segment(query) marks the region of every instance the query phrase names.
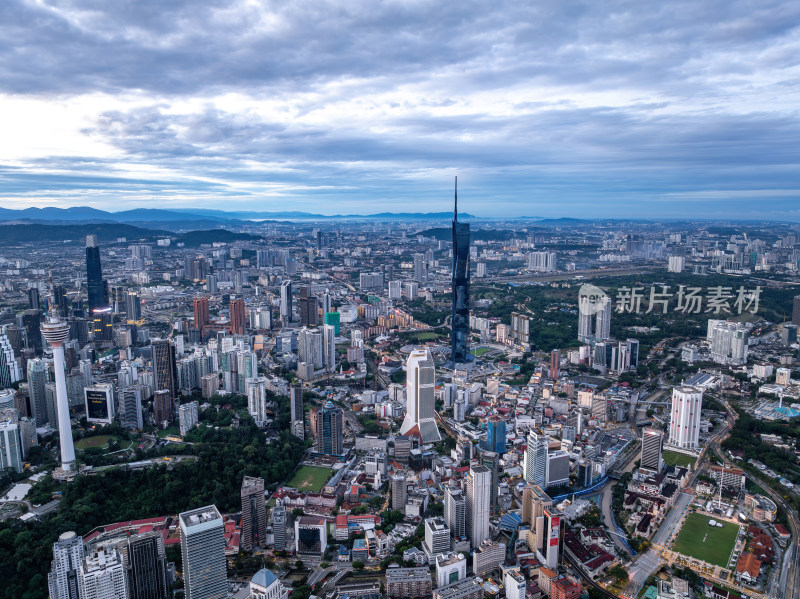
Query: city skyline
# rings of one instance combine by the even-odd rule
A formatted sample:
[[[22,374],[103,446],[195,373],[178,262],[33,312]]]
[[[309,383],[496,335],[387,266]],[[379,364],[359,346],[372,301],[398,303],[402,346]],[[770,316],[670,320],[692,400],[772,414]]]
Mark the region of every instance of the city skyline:
[[[360,597],[459,599],[577,599],[584,596],[800,599],[800,209],[799,4],[783,0],[681,0],[664,4],[392,0],[308,3],[231,0],[108,3],[67,0],[12,0],[0,8],[0,360],[0,599],[289,599]]]
[[[789,1],[764,4],[706,2],[675,4],[635,12],[622,5],[567,7],[556,4],[469,6],[394,5],[289,7],[273,9],[256,5],[178,3],[155,13],[137,4],[120,10],[13,4],[5,10],[0,48],[5,64],[0,120],[7,141],[0,155],[0,175],[7,183],[0,196],[6,207],[51,206],[214,208],[222,201],[232,209],[371,214],[395,203],[415,210],[447,211],[451,176],[462,176],[462,210],[478,215],[562,217],[715,217],[721,210],[741,218],[800,219],[796,172],[800,134],[793,46],[799,9]]]
[[[434,578],[451,582],[446,593],[484,593],[477,579],[466,574],[465,554],[472,549],[471,574],[494,577],[508,555],[518,556],[520,570],[510,589],[534,583],[522,567],[523,555],[537,554],[541,591],[553,599],[578,596],[612,561],[630,573],[623,595],[637,597],[657,567],[675,584],[697,588],[721,580],[707,571],[693,582],[669,567],[645,540],[688,558],[730,565],[725,585],[787,599],[797,586],[800,479],[793,470],[800,403],[797,328],[800,323],[800,242],[796,226],[608,223],[486,228],[479,218],[464,224],[453,213],[452,230],[423,223],[355,221],[328,226],[289,222],[252,224],[242,228],[259,235],[200,230],[200,245],[182,232],[161,231],[155,238],[116,237],[124,227],[99,225],[79,243],[65,243],[60,234],[86,229],[45,225],[20,228],[52,235],[7,243],[2,259],[8,277],[0,299],[0,408],[0,463],[13,487],[0,505],[9,516],[0,526],[8,539],[25,519],[30,541],[0,546],[9,584],[1,597],[44,596],[44,578],[57,599],[92,599],[102,584],[127,597],[159,596],[174,580],[199,598],[241,583],[240,573],[225,565],[272,551],[279,569],[254,575],[249,582],[254,599],[287,595],[292,563],[303,562],[320,595],[349,589],[349,571],[370,568],[385,586],[429,596]],[[467,368],[452,368],[453,336],[460,329],[473,358]],[[728,559],[738,525],[755,534],[734,565]],[[704,544],[690,541],[705,518],[714,537]],[[52,561],[28,562],[26,555],[52,546]],[[746,488],[744,464],[763,492]],[[568,552],[580,556],[576,572],[564,565]],[[408,541],[423,519],[426,537]],[[342,574],[326,579],[333,558]],[[313,591],[300,585],[292,592],[303,599]],[[429,468],[447,474],[436,479],[421,473]],[[751,434],[754,422],[764,421],[761,435]],[[778,506],[793,519],[779,523]],[[584,498],[603,495],[595,508]],[[384,567],[400,559],[406,568]]]

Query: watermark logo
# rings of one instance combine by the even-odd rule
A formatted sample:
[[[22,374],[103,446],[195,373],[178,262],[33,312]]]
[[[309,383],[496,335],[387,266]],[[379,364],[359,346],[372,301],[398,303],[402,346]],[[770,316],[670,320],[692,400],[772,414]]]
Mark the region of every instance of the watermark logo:
[[[722,316],[727,315],[756,314],[759,309],[762,289],[759,285],[753,289],[718,286],[705,288],[680,285],[673,291],[671,286],[635,287],[621,286],[617,291],[614,302],[605,291],[594,285],[586,283],[579,288],[579,310],[581,314],[591,316],[610,305],[618,313],[650,314],[655,313],[666,314],[670,311],[686,314],[698,314],[702,313]]]
[[[758,286],[754,289],[747,289],[742,286],[735,290],[731,287],[718,286],[705,288],[679,285],[674,293],[669,286],[655,286],[650,288],[648,293],[644,287],[622,287],[618,290],[615,307],[616,313],[633,313],[640,314],[646,304],[645,314],[654,313],[666,314],[671,308],[674,312],[697,314],[702,313],[717,315],[748,314],[756,314],[759,308],[762,288]]]
[[[579,310],[581,314],[588,315],[595,315],[608,304],[611,300],[606,292],[593,284],[585,283],[579,288]]]

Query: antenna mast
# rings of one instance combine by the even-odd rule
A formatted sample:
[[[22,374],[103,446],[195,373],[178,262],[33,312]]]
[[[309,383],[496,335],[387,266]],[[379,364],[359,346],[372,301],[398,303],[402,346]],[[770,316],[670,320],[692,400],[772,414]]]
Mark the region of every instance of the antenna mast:
[[[455,176],[455,183],[454,214],[454,221],[457,221],[457,176]]]

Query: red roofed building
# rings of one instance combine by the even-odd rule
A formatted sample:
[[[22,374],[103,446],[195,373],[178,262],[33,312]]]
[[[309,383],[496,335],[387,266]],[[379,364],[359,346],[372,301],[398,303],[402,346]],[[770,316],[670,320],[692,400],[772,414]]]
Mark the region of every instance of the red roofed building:
[[[568,578],[560,578],[552,583],[551,594],[551,599],[580,599],[582,590],[582,586]]]
[[[341,541],[349,539],[348,518],[346,514],[340,514],[336,516],[334,531],[334,539]]]
[[[757,580],[761,566],[761,561],[757,559],[752,552],[745,552],[740,555],[736,566],[737,580],[752,584]]]
[[[224,523],[225,555],[237,555],[240,547],[240,539],[241,531],[239,523],[234,517],[229,517]],[[241,517],[237,517],[238,520]]]
[[[776,534],[780,540],[786,540],[788,541],[791,537],[790,531],[785,528],[782,524],[779,523],[774,525],[774,527]]]

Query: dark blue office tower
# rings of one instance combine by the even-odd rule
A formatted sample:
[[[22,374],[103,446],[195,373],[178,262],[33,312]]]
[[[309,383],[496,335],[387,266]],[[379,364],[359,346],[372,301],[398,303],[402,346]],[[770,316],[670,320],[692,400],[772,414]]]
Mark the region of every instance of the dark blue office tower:
[[[87,289],[88,293],[87,299],[90,313],[96,310],[108,307],[109,303],[107,282],[102,277],[102,272],[100,258],[100,253],[96,235],[87,235],[86,240]]]
[[[457,178],[456,176],[455,191],[454,218],[452,224],[453,257],[452,274],[452,353],[451,358],[454,364],[465,363],[471,358],[468,348],[469,330],[469,282],[470,276],[469,263],[470,225],[466,223],[459,223],[457,219]]]

